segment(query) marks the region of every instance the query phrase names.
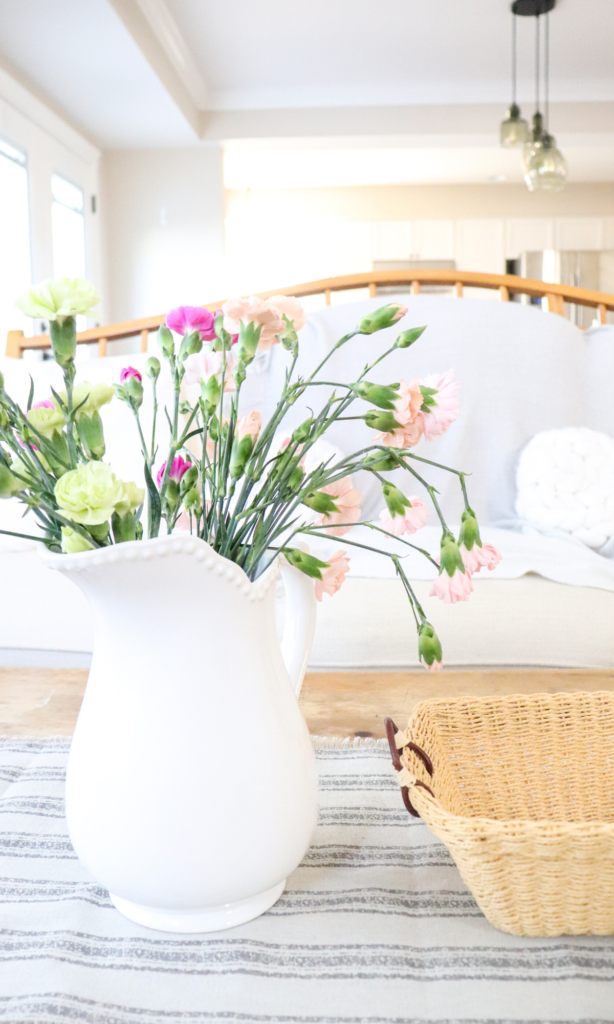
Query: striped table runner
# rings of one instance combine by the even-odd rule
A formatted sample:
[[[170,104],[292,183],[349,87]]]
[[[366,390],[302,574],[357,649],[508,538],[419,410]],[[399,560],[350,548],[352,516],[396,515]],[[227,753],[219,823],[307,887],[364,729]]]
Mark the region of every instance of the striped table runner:
[[[75,858],[63,818],[63,786],[68,747],[67,740],[4,739],[0,747],[0,1022],[115,1024],[216,1024],[455,1024],[499,1024],[614,1021],[614,938],[519,939],[496,931],[485,920],[461,880],[448,853],[419,820],[410,819],[403,807],[386,746],[370,741],[348,745],[316,743],[321,779],[321,818],[312,846],[278,903],[263,918],[233,930],[208,937],[167,935],[135,926],[116,913],[105,890],[90,879]]]

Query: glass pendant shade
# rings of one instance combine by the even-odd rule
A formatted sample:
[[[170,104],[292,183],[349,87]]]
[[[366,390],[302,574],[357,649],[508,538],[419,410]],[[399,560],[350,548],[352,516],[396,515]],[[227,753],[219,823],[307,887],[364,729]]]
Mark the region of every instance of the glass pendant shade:
[[[524,178],[530,192],[540,190],[556,192],[562,190],[565,186],[568,170],[567,162],[555,144],[555,140],[550,134],[544,134],[541,138],[526,146],[523,155],[523,166]]]
[[[501,123],[500,134],[500,143],[503,148],[512,148],[522,146],[527,142],[529,135],[529,131],[527,121],[520,116],[521,114],[520,108],[514,103],[508,111],[506,119]]]

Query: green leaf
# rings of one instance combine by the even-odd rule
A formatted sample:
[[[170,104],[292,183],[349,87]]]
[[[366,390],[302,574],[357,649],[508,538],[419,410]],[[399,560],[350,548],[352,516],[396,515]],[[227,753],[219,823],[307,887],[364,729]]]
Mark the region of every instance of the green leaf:
[[[144,474],[149,497],[149,521],[148,532],[150,538],[157,537],[159,532],[161,517],[161,501],[159,493],[151,475],[149,466],[146,461],[144,464]]]

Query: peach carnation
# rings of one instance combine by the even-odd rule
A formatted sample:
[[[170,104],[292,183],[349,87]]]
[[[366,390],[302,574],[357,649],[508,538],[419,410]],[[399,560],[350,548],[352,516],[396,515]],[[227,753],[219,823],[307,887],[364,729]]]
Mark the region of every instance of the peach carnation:
[[[281,319],[285,315],[289,321],[293,322],[295,332],[297,332],[302,329],[306,321],[306,314],[302,305],[296,297],[278,295],[272,296],[266,301],[269,306],[277,311]]]
[[[261,412],[253,411],[246,416],[238,420],[236,426],[236,436],[239,442],[243,440],[246,436],[251,436],[255,445],[260,432],[262,420]]]
[[[361,511],[359,506],[362,500],[362,493],[352,487],[351,476],[324,486],[320,490],[333,498],[339,511],[322,514],[317,525],[323,526],[326,532],[332,536],[342,536],[351,530],[352,526],[359,520]]]
[[[443,374],[433,374],[421,379],[420,384],[427,388],[436,389],[437,393],[431,397],[434,404],[429,406],[419,417],[422,421],[424,436],[427,441],[434,440],[444,434],[453,421],[460,415],[460,403],[456,395],[461,384],[454,380],[454,370],[450,370]]]
[[[492,570],[498,565],[502,558],[501,554],[497,550],[493,545],[487,544],[480,546],[476,543],[471,550],[467,550],[462,543],[459,547],[460,552],[465,567],[471,574],[479,572],[482,567]]]
[[[283,334],[287,327],[278,310],[267,301],[252,296],[248,298],[227,300],[222,308],[224,315],[223,325],[225,330],[232,335],[239,333],[241,322],[246,323],[252,322],[262,327],[258,348],[264,351],[268,350],[271,346],[279,341],[278,335]]]
[[[328,561],[328,568],[322,570],[322,580],[315,579],[315,594],[318,601],[322,601],[324,592],[332,596],[339,590],[349,569],[349,560],[345,551],[339,550]]]
[[[383,529],[395,536],[399,537],[406,533],[411,535],[427,524],[428,516],[428,510],[422,499],[416,496],[407,496],[411,506],[405,508],[404,513],[391,515],[387,507],[379,513]]]
[[[452,576],[444,569],[434,581],[428,596],[435,596],[442,600],[445,604],[454,604],[458,602],[468,600],[470,595],[473,591],[473,586],[470,572],[466,570],[464,573],[458,567]]]

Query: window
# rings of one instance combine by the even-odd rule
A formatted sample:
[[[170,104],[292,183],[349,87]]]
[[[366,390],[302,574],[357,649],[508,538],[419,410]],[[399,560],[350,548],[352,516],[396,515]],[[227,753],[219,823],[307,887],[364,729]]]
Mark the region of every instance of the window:
[[[52,174],[52,220],[54,277],[85,277],[85,242],[84,219],[84,203],[82,190],[57,174]]]
[[[21,328],[27,333],[31,333],[31,323],[14,307],[15,300],[29,287],[31,280],[30,239],[27,170],[25,154],[14,148],[0,139],[0,236],[2,240],[0,247],[0,354],[4,354],[7,331]]]

